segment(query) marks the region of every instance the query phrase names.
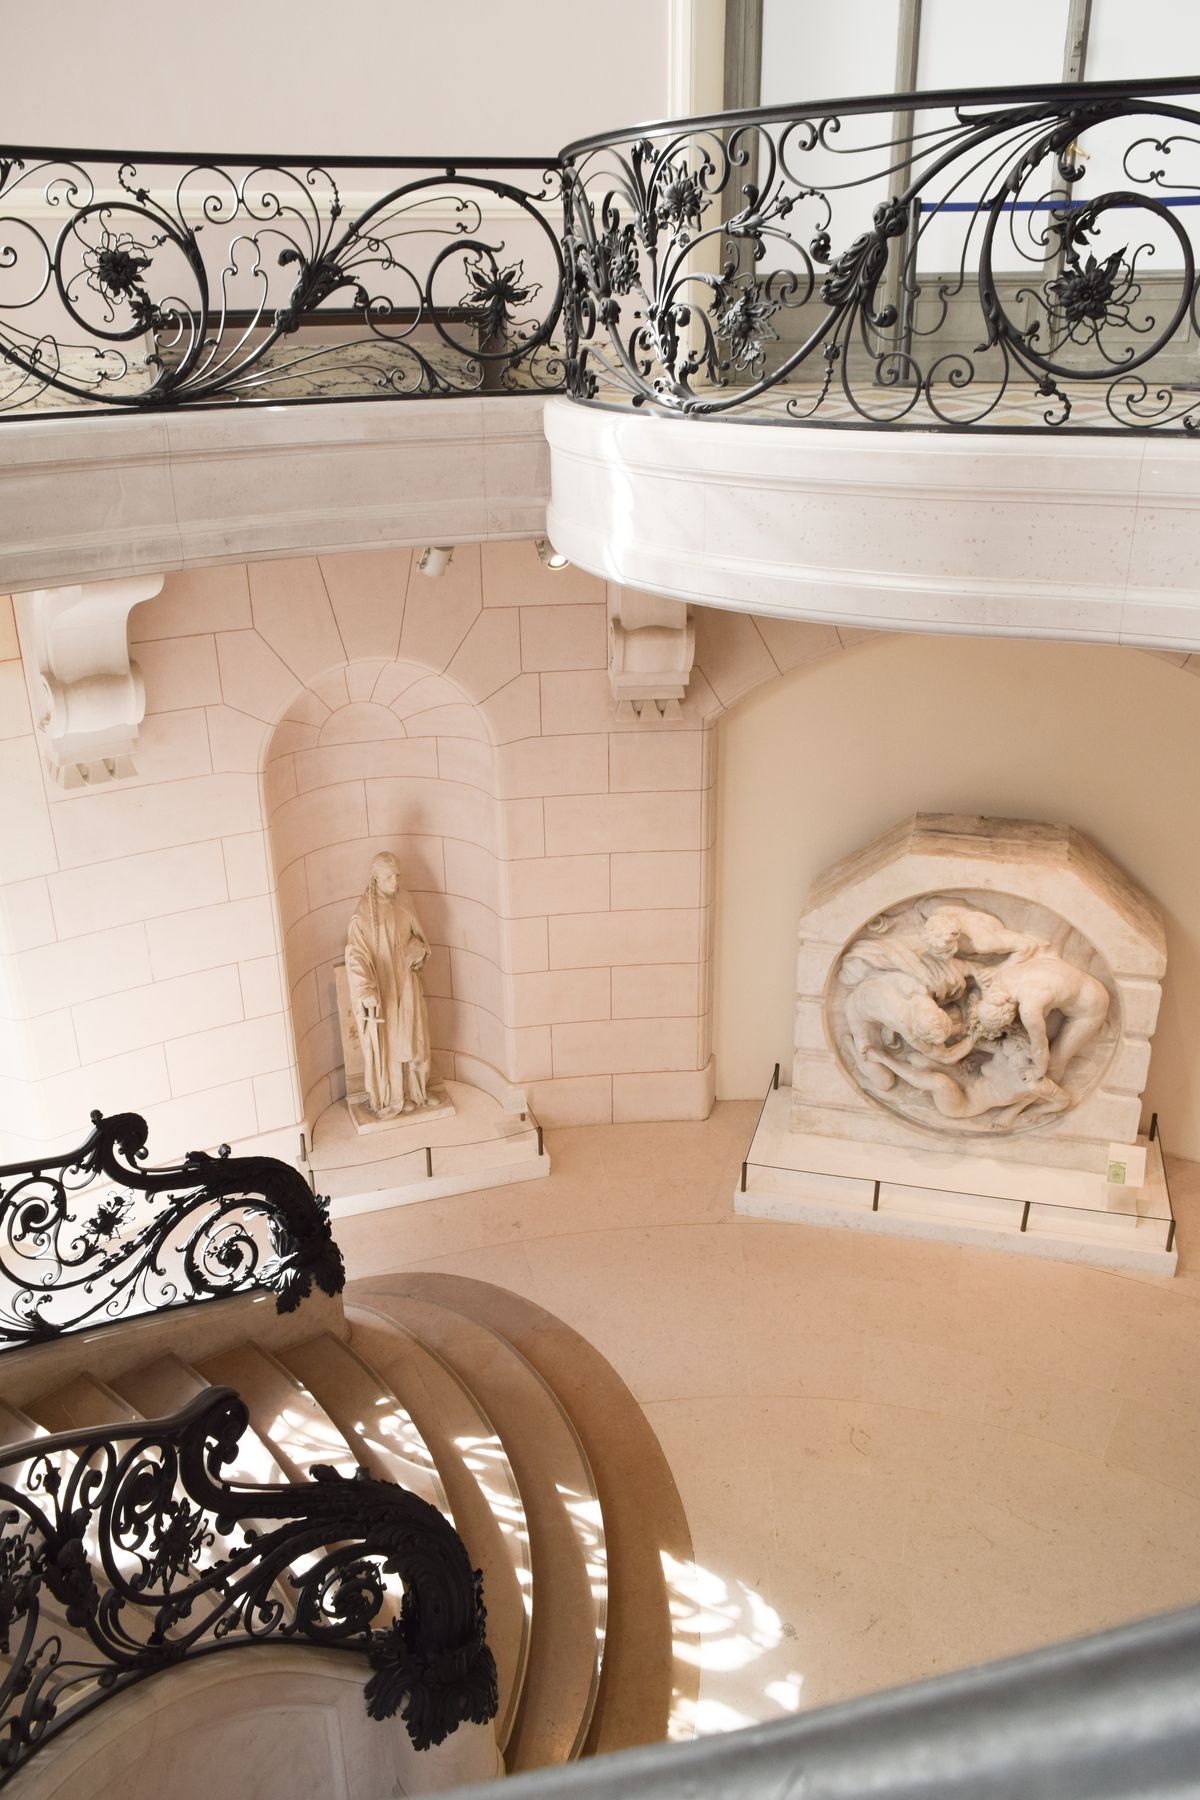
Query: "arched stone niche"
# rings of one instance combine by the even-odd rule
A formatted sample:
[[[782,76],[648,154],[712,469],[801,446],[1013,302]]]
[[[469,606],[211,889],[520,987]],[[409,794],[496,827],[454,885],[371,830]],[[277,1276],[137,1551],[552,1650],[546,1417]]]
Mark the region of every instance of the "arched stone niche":
[[[514,1075],[505,1026],[503,912],[500,889],[501,811],[495,796],[494,748],[482,713],[451,680],[413,662],[371,660],[328,672],[294,702],[267,744],[264,785],[303,1110],[310,1124],[345,1091],[334,972],[344,953],[347,929],[374,855],[385,849],[397,855],[433,951],[424,975],[437,1073],[499,1094]]]

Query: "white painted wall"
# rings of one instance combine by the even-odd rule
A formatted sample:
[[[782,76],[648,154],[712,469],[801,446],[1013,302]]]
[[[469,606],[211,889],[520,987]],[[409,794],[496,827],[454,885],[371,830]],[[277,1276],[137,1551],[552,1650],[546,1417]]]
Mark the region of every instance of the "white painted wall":
[[[1167,1147],[1187,1156],[1200,1157],[1200,1059],[1194,1022],[1200,1011],[1200,846],[1193,772],[1200,738],[1200,685],[1169,662],[1120,648],[980,639],[892,637],[863,645],[847,656],[800,667],[745,697],[720,723],[716,1040],[718,1094],[738,1098],[764,1092],[773,1062],[791,1063],[796,927],[808,884],[816,873],[914,811],[962,811],[1069,822],[1093,839],[1157,900],[1166,916],[1169,962],[1147,1093],[1148,1103],[1161,1112]]]
[[[796,0],[763,0],[762,32],[761,104],[770,105],[893,91],[900,0],[843,0],[836,6],[796,4]]]
[[[26,79],[19,55],[10,59],[5,83],[3,137],[6,142],[146,150],[395,155],[545,155],[580,134],[661,116],[668,112],[667,29],[670,0],[606,0],[602,15],[549,0],[454,0],[453,6],[419,5],[412,0],[358,0],[351,9],[316,0],[211,0],[199,11],[130,0],[104,15],[86,0],[57,0],[40,21],[52,50],[52,72]]]

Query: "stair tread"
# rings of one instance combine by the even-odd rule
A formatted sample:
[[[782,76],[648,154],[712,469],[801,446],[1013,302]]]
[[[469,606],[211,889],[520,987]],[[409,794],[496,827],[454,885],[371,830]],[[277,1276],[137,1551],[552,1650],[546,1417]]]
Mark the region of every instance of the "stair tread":
[[[108,1385],[87,1374],[81,1374],[29,1402],[28,1411],[48,1432],[53,1433],[92,1426],[111,1425],[135,1421],[141,1415]]]
[[[440,1357],[389,1316],[366,1304],[347,1310],[357,1351],[403,1403],[432,1455],[458,1531],[474,1566],[483,1569],[488,1641],[497,1665],[500,1703],[496,1723],[497,1744],[504,1753],[517,1716],[528,1659],[532,1589],[527,1526],[518,1487],[497,1432],[467,1387]]]
[[[314,1464],[330,1465],[343,1475],[353,1476],[358,1465],[350,1445],[315,1397],[277,1358],[255,1344],[247,1343],[196,1362],[197,1369],[211,1384],[233,1387],[249,1407],[254,1427],[290,1480],[307,1480]]]
[[[45,1426],[40,1426],[25,1413],[0,1401],[0,1448],[24,1442],[46,1434]]]
[[[471,1390],[494,1423],[514,1471],[526,1513],[535,1596],[528,1667],[521,1706],[505,1759],[510,1772],[560,1764],[579,1754],[588,1731],[597,1692],[604,1631],[606,1584],[603,1529],[593,1476],[574,1431],[549,1387],[510,1342],[477,1320],[431,1300],[407,1295],[399,1300],[365,1282],[355,1297],[401,1322],[448,1363]]]
[[[113,1389],[134,1406],[143,1418],[170,1416],[212,1385],[199,1371],[170,1352],[134,1370],[126,1371],[113,1379]],[[255,1428],[252,1419],[250,1429],[243,1435],[238,1454],[233,1461],[223,1466],[223,1475],[234,1483],[278,1484],[288,1481],[288,1475]]]
[[[415,1270],[352,1283],[346,1298],[352,1304],[360,1288],[433,1299],[466,1312],[508,1338],[543,1375],[565,1406],[589,1456],[597,1480],[609,1557],[609,1606],[600,1695],[586,1749],[590,1755],[658,1741],[690,1729],[690,1711],[698,1696],[698,1665],[677,1655],[670,1568],[691,1570],[693,1551],[686,1516],[669,1466],[651,1426],[626,1384],[596,1348],[553,1314],[517,1293],[467,1275]]]
[[[448,1499],[431,1454],[410,1415],[377,1374],[349,1345],[327,1333],[281,1351],[278,1361],[315,1396],[356,1457],[379,1478],[397,1483],[453,1520]]]

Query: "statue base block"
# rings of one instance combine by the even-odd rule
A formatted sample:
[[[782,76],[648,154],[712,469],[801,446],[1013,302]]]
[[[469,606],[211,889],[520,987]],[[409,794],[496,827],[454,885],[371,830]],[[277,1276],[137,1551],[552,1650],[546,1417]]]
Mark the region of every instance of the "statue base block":
[[[365,1132],[356,1125],[344,1098],[333,1102],[314,1123],[309,1165],[317,1192],[331,1196],[333,1219],[543,1178],[550,1173],[550,1161],[539,1126],[528,1113],[512,1112],[495,1097],[471,1085],[448,1078],[444,1090],[449,1103],[438,1118],[425,1111],[402,1115],[399,1120],[373,1121]]]
[[[766,1219],[962,1243],[1122,1271],[1173,1275],[1177,1264],[1174,1229],[1160,1140],[1138,1139],[1147,1149],[1146,1178],[1141,1189],[1107,1184],[1103,1174],[1006,1160],[1002,1154],[984,1157],[959,1146],[921,1151],[790,1129],[791,1094],[784,1088],[769,1092],[733,1198],[735,1213]]]
[[[398,1127],[419,1127],[436,1120],[450,1117],[455,1114],[455,1106],[444,1090],[431,1089],[428,1102],[424,1106],[393,1115],[382,1116],[369,1109],[365,1093],[348,1096],[345,1102],[356,1133],[363,1134],[394,1130]]]

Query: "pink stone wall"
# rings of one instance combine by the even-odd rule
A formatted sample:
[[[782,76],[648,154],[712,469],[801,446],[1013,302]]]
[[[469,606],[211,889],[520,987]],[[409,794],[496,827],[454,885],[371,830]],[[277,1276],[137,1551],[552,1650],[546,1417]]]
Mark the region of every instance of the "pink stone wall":
[[[9,608],[0,613],[0,777],[4,778],[5,828],[0,845],[0,926],[6,978],[0,1073],[0,1160],[83,1136],[90,1107],[146,1112],[156,1158],[225,1140],[294,1155],[299,1134],[342,1090],[332,971],[373,851],[384,846],[401,854],[435,950],[429,983],[432,1028],[444,1072],[481,1085],[519,1084],[545,1123],[703,1117],[713,1096],[711,1013],[715,844],[715,717],[741,694],[798,662],[842,647],[833,628],[700,611],[695,672],[678,719],[617,720],[608,683],[605,584],[574,569],[546,571],[529,542],[459,546],[444,578],[422,578],[408,550],[265,562],[168,575],[162,594],[133,611],[130,638],[148,698],[131,780],[65,792],[42,771]]]

